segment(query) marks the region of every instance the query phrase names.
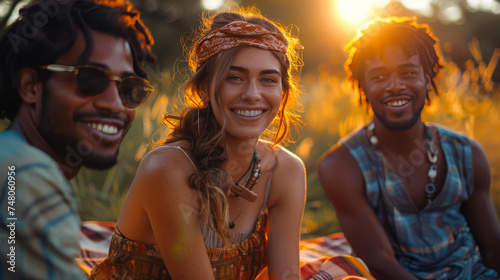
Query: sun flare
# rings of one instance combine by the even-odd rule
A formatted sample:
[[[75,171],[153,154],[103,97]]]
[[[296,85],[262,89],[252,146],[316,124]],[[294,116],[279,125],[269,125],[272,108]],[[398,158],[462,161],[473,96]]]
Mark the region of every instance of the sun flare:
[[[225,2],[224,0],[202,0],[202,5],[204,9],[209,10],[216,10],[221,8],[224,6]]]
[[[347,23],[350,24],[357,25],[371,18],[378,12],[383,9],[389,4],[390,0],[333,0],[336,5],[335,9],[337,14]]]
[[[370,11],[371,1],[369,0],[338,0],[337,5],[338,13],[347,21],[351,23],[358,23],[364,21],[367,17]]]

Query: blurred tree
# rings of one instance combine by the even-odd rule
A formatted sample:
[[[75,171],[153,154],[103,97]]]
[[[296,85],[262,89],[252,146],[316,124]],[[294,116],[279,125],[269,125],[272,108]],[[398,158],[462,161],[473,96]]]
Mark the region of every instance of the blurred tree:
[[[479,1],[457,0],[450,0],[446,1],[432,1],[431,7],[432,11],[430,17],[420,17],[422,21],[428,23],[434,31],[436,35],[440,40],[442,48],[446,43],[445,54],[463,70],[466,68],[466,63],[471,60],[477,62],[478,58],[474,55],[482,54],[480,60],[487,62],[491,59],[495,48],[500,48],[500,31],[497,26],[500,26],[500,0],[494,0],[499,5],[490,4],[491,10],[487,10],[487,6],[479,6],[473,7],[470,3]],[[471,53],[470,43],[477,38],[480,49],[480,53]],[[492,80],[500,84],[500,65],[497,65],[496,70],[493,74]],[[447,15],[445,11],[451,7],[460,9],[452,14],[461,16],[451,21],[452,15]]]
[[[381,9],[372,8],[371,18],[379,16],[418,16],[419,22],[429,24],[443,45],[447,45],[446,56],[454,61],[464,70],[467,61],[474,58],[468,46],[473,39],[478,39],[483,61],[489,62],[495,48],[500,48],[500,0],[495,0],[494,4],[487,6],[480,1],[462,0],[434,0],[418,1],[427,3],[429,9],[424,12],[421,4],[414,6],[416,1],[410,0],[393,0]],[[339,13],[335,4],[339,1],[351,1],[349,0],[316,0],[312,1],[258,0],[242,0],[241,5],[254,5],[261,9],[262,13],[286,25],[295,24],[300,32],[299,36],[304,47],[304,59],[305,63],[304,72],[317,71],[319,65],[326,64],[335,69],[343,70],[343,63],[346,57],[343,47],[354,34],[357,26],[346,23]],[[496,82],[500,82],[500,66],[497,66],[497,70],[492,77]],[[366,0],[367,5],[374,1]],[[471,3],[476,3],[473,7]]]
[[[447,43],[446,55],[454,61],[463,69],[465,63],[473,57],[467,45],[474,38],[478,39],[484,62],[489,60],[494,50],[500,47],[500,0],[496,0],[489,6],[484,6],[486,1],[458,0],[426,0],[429,10],[425,13],[407,4],[415,2],[405,0],[392,0],[382,9],[374,10],[371,16],[419,16],[419,21],[430,24],[443,44]],[[256,6],[267,16],[284,24],[297,26],[293,32],[298,33],[304,47],[305,72],[316,72],[319,65],[327,63],[332,67],[342,71],[345,58],[343,47],[353,35],[357,26],[348,25],[335,11],[335,2],[348,0],[314,0],[310,1],[288,0],[225,0],[228,5],[237,3],[243,6]],[[182,54],[181,38],[185,38],[198,24],[202,11],[201,0],[131,0],[142,14],[142,18],[153,33],[156,43],[153,49],[158,56],[158,64],[147,70],[160,80],[160,71],[171,71],[176,63],[175,69],[184,69]],[[17,4],[30,2],[33,0],[0,0],[0,34],[4,29]],[[499,66],[493,77],[496,82],[500,82]],[[487,10],[488,7],[495,7],[497,3],[498,8]],[[370,1],[366,0],[369,6]]]
[[[131,0],[134,5],[141,13],[141,17],[152,33],[155,41],[153,48],[154,53],[158,56],[158,60],[157,64],[148,70],[153,80],[158,79],[158,83],[162,78],[159,71],[164,71],[169,72],[173,70],[173,66],[177,65],[175,70],[184,69],[183,48],[181,41],[186,39],[194,27],[198,25],[202,10],[199,0]]]
[[[151,31],[155,40],[155,44],[152,49],[158,57],[157,65],[149,66],[149,71],[152,75],[153,81],[160,82],[162,71],[171,71],[173,65],[177,62],[182,63],[182,47],[180,38],[186,36],[187,32],[191,31],[193,26],[197,26],[201,13],[200,0],[130,0],[141,13],[141,17]],[[34,0],[0,0],[0,35],[5,30],[10,19],[15,16],[16,6],[29,4]]]

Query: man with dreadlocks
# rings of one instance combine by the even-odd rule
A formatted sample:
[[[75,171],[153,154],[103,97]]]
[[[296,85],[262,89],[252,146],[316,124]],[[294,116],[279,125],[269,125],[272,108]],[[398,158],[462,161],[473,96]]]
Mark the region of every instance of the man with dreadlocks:
[[[437,40],[426,25],[417,25],[415,19],[405,18],[377,19],[368,25],[347,46],[350,56],[346,63],[348,78],[361,95],[360,100],[370,105],[374,115],[371,123],[343,139],[321,158],[317,167],[322,188],[333,205],[340,225],[355,254],[366,262],[372,273],[378,279],[499,279],[500,265],[500,228],[490,195],[490,172],[486,156],[478,143],[448,129],[424,123],[421,119],[421,112],[425,104],[429,102],[431,88],[436,93],[436,75],[442,67],[437,50]]]
[[[143,68],[144,61],[153,62],[155,58],[151,51],[153,40],[148,30],[139,18],[139,14],[128,1],[60,0],[40,0],[20,10],[20,17],[4,33],[0,41],[0,117],[10,120],[9,128],[0,134],[0,219],[0,279],[85,279],[75,260],[79,252],[79,238],[80,220],[71,188],[67,181],[76,175],[81,166],[97,169],[107,169],[116,163],[119,146],[135,115],[135,109],[153,89],[147,79],[147,75]]]

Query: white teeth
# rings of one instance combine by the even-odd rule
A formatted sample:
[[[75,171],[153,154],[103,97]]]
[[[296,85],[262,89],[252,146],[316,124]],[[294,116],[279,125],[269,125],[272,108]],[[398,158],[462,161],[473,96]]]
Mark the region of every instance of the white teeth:
[[[263,112],[263,110],[235,110],[235,113],[246,117],[251,117],[261,115]]]
[[[106,134],[117,134],[118,132],[118,127],[114,126],[115,125],[104,124],[90,123],[86,123],[86,125],[92,128],[102,132]]]
[[[400,107],[408,103],[410,101],[408,100],[398,100],[400,101],[395,101],[389,102],[386,104],[392,107]]]

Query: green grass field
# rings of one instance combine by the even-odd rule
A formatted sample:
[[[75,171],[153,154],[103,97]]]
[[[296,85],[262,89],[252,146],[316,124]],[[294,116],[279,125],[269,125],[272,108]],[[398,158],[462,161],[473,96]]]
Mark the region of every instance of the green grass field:
[[[303,119],[305,123],[300,132],[296,132],[298,142],[287,147],[303,159],[307,168],[308,194],[302,226],[302,238],[307,238],[324,235],[340,231],[333,209],[321,190],[315,171],[315,166],[320,156],[341,137],[370,120],[367,108],[358,106],[357,99],[342,73],[337,70],[330,70],[326,65],[318,68],[318,73],[304,74],[302,78],[304,112]],[[496,138],[500,129],[500,90],[493,88],[485,74],[489,66],[480,61],[475,61],[466,71],[460,71],[453,63],[448,63],[439,81],[440,96],[433,96],[431,104],[424,109],[423,120],[440,124],[462,132],[481,143],[489,159],[492,173],[491,194],[500,218],[500,155],[497,151],[500,146]],[[171,97],[173,88],[168,79],[157,85],[157,93],[149,98],[137,111],[135,122],[121,147],[119,164],[107,172],[100,172],[84,169],[72,182],[78,199],[82,220],[101,220],[116,221],[123,202],[140,160],[148,150],[151,143],[167,135],[168,131],[161,123],[162,114],[176,104]],[[162,76],[169,77],[169,73],[162,73]]]

